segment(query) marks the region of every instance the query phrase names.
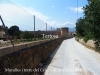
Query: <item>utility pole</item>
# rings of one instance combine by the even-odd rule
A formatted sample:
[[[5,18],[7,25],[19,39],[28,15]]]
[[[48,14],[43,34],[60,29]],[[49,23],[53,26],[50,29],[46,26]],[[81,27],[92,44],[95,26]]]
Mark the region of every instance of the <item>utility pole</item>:
[[[34,40],[36,40],[35,37],[35,14],[34,17]]]
[[[13,45],[14,48],[14,45],[12,39],[9,34],[8,31],[8,30],[5,25],[1,16],[0,14],[0,19],[3,25],[3,29],[10,40],[12,45]]]

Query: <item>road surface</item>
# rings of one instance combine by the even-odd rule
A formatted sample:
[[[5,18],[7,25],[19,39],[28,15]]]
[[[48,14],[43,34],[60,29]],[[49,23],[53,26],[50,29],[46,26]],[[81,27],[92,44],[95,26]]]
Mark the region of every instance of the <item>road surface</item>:
[[[51,56],[52,60],[51,62],[48,66],[46,70],[44,75],[100,75],[100,54],[96,52],[93,50],[91,50],[82,45],[75,40],[75,38],[71,38],[73,39],[64,40],[60,46],[53,52]]]

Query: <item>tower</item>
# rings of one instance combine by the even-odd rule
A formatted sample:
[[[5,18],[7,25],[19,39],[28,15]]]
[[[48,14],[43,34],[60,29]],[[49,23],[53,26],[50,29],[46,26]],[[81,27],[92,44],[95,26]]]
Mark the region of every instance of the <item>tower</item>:
[[[61,37],[67,37],[68,36],[69,28],[67,27],[62,28],[60,29],[61,33]]]

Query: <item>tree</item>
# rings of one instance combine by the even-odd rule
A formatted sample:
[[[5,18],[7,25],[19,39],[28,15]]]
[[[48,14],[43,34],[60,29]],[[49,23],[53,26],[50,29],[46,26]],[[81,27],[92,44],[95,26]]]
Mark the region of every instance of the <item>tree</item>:
[[[85,37],[84,35],[85,38],[93,39],[97,41],[96,43],[98,46],[99,48],[100,44],[100,0],[88,0],[88,4],[84,7],[83,6],[84,14],[84,20],[85,18],[84,23],[84,27],[83,25],[84,29],[84,33]],[[76,29],[77,27],[78,24],[80,28],[81,24],[80,22],[79,24],[77,20],[76,25]],[[76,32],[81,33],[81,30],[80,32],[77,28],[76,30],[78,31]]]
[[[79,18],[76,23],[76,27],[77,35],[83,37],[84,37],[84,30],[85,32],[84,27],[84,18]]]
[[[29,36],[32,41],[32,38],[34,38],[34,33],[33,32],[29,32]]]
[[[88,6],[87,4],[85,8],[84,6],[84,12],[85,16],[88,20],[89,25],[90,29],[89,27],[91,34],[94,36],[92,36],[99,44],[100,42],[100,0],[88,0]]]
[[[19,37],[20,35],[20,31],[18,26],[14,25],[15,26],[12,26],[8,29],[9,35],[14,37],[15,36]]]
[[[21,38],[26,39],[32,39],[34,37],[34,33],[32,32],[27,31],[23,31],[21,34]]]

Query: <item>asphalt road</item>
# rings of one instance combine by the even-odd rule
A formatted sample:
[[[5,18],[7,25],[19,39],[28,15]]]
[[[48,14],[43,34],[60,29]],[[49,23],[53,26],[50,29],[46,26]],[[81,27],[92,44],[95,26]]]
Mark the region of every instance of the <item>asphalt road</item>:
[[[72,39],[64,40],[60,46],[53,52],[51,56],[52,60],[50,64],[48,66],[45,72],[45,75],[100,75],[100,54],[96,52],[93,50],[91,50],[87,48],[79,43],[73,38]]]

